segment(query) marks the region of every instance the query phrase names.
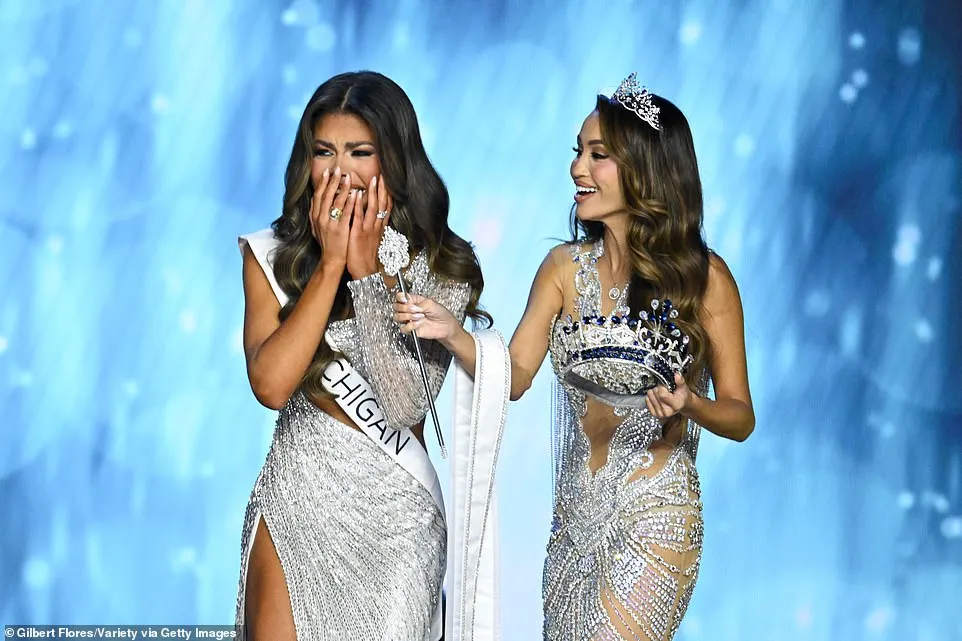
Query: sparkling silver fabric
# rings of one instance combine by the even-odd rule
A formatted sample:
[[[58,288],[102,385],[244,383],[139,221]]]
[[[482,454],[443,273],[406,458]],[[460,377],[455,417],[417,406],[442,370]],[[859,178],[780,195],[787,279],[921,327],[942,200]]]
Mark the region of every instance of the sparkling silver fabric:
[[[442,515],[428,492],[362,433],[336,421],[297,393],[279,415],[271,448],[248,503],[242,538],[243,553],[237,605],[237,625],[243,625],[248,554],[259,519],[263,516],[284,571],[299,640],[386,639],[427,640],[434,607],[437,601],[445,566],[445,527]]]
[[[408,428],[421,420],[428,412],[428,403],[423,390],[412,337],[401,333],[393,318],[393,303],[397,287],[388,290],[381,274],[377,273],[364,279],[349,283],[356,317],[333,324],[328,330],[331,340],[373,387],[390,426],[396,429]],[[467,303],[471,292],[468,284],[445,281],[430,271],[425,251],[420,251],[404,274],[410,292],[420,294],[439,302],[463,322]],[[437,396],[451,361],[451,354],[437,342],[425,340],[421,345],[432,393]]]
[[[578,265],[575,280],[574,315],[568,313],[565,323],[554,323],[551,340],[558,362],[563,364],[563,379],[569,384],[608,404],[641,407],[644,403],[644,391],[660,383],[650,366],[648,359],[664,360],[665,368],[674,367],[679,370],[683,365],[679,356],[677,360],[671,357],[678,352],[668,352],[669,346],[654,346],[644,334],[646,325],[635,316],[629,320],[630,309],[627,303],[628,286],[609,290],[607,297],[615,302],[613,308],[604,319],[600,318],[601,285],[598,276],[597,263],[604,251],[603,241],[599,241],[586,252],[578,245],[571,246],[572,258]],[[613,347],[633,353],[639,360],[626,359],[623,353],[610,357],[581,358],[582,349],[602,350]],[[637,332],[634,324],[639,321]]]
[[[699,433],[696,427],[689,426],[681,447],[648,448],[663,435],[661,423],[644,408],[611,407],[588,398],[579,390],[563,382],[561,368],[566,347],[556,332],[562,320],[554,319],[549,347],[556,376],[554,422],[555,511],[543,577],[544,605],[544,639],[552,641],[626,639],[671,640],[685,612],[697,577],[703,535],[699,484],[693,458]],[[594,262],[604,249],[598,244],[586,250],[574,245],[572,254],[578,264],[573,312],[581,315],[602,314],[601,288]],[[589,466],[592,449],[584,429],[608,425],[614,425],[606,463],[593,474]],[[598,371],[599,377],[612,374],[607,371]]]
[[[446,532],[443,517],[428,491],[362,433],[336,421],[297,392],[278,416],[273,442],[248,503],[242,537],[242,561],[236,615],[238,625],[243,624],[248,558],[259,519],[263,517],[282,565],[291,600],[298,640],[305,641],[356,639],[437,641],[428,636],[445,569]],[[410,339],[399,332],[392,318],[393,296],[379,275],[349,284],[354,300],[355,318],[330,324],[328,332],[335,346],[371,384],[392,426],[409,429],[427,413],[427,403]],[[467,285],[443,281],[430,272],[423,252],[413,260],[408,276],[412,291],[436,298],[462,319],[470,291]],[[450,354],[433,341],[422,341],[426,365],[436,396],[450,363]]]

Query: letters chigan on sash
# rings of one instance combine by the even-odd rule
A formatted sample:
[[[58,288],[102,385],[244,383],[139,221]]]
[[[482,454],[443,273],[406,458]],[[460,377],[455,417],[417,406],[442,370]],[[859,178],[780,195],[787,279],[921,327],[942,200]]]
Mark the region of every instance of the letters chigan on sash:
[[[379,448],[421,484],[431,495],[445,519],[448,535],[447,547],[448,567],[445,581],[448,596],[445,641],[497,641],[500,637],[497,534],[497,498],[494,480],[510,389],[510,358],[502,336],[495,329],[474,332],[476,348],[476,369],[473,375],[455,364],[454,408],[451,435],[449,470],[449,497],[450,511],[446,511],[438,475],[426,451],[407,429],[395,429],[389,425],[371,386],[345,358],[331,361],[323,373],[323,385],[358,428],[376,443]],[[282,307],[289,300],[274,277],[271,254],[278,243],[270,228],[240,237],[238,242],[247,244],[264,271]],[[439,640],[442,635],[441,599],[433,616],[431,639]]]

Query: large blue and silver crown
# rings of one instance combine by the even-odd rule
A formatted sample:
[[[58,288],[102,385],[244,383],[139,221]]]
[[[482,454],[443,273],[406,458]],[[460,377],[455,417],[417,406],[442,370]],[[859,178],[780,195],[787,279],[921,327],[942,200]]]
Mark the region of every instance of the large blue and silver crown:
[[[595,315],[575,320],[568,316],[557,337],[562,342],[564,357],[560,371],[565,382],[613,405],[644,405],[644,392],[658,385],[663,385],[671,391],[675,390],[674,373],[684,372],[693,359],[689,352],[690,338],[673,322],[679,315],[670,300],[652,299],[649,310],[641,310],[636,317],[616,314],[607,317]]]
[[[647,89],[639,84],[637,80],[637,74],[633,72],[621,83],[612,96],[612,100],[634,113],[656,130],[660,130],[660,124],[659,120],[660,108],[653,104],[652,95]]]

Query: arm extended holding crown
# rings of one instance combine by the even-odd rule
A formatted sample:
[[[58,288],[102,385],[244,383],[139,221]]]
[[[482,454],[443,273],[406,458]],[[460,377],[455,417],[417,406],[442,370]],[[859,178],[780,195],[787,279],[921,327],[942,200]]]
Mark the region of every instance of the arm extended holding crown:
[[[655,416],[664,420],[678,414],[690,419],[719,436],[737,441],[745,441],[754,429],[755,418],[749,386],[742,305],[736,282],[727,265],[717,254],[712,254],[709,261],[708,282],[702,304],[700,319],[708,338],[711,360],[710,372],[715,399],[704,398],[692,392],[679,373],[675,375],[676,392],[670,392],[661,385],[647,392],[648,409]]]
[[[711,377],[715,393],[714,401],[693,393],[680,375],[676,375],[677,390],[673,393],[661,386],[647,392],[647,407],[654,416],[666,420],[677,414],[687,417],[720,436],[742,442],[753,432],[755,419],[748,382],[742,306],[736,283],[723,260],[714,254],[710,261],[709,278],[703,303],[702,320],[712,351]],[[548,350],[551,320],[562,308],[564,299],[559,261],[563,247],[554,249],[543,262],[535,278],[524,315],[510,342],[511,368],[511,400],[517,400],[528,389]],[[435,339],[447,348],[468,372],[475,372],[475,339],[430,298],[412,296],[408,302],[396,298],[394,320],[402,324],[402,332],[418,331],[419,336]]]

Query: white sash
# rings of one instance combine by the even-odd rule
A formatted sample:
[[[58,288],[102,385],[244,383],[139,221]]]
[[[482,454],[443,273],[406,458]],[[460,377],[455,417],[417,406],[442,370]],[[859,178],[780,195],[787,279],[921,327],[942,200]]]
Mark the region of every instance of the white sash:
[[[452,440],[450,469],[452,489],[452,508],[448,526],[448,585],[454,603],[449,603],[446,615],[447,641],[497,641],[500,637],[500,621],[497,498],[495,488],[495,473],[510,391],[510,357],[502,336],[494,329],[474,333],[476,349],[476,365],[473,384],[468,373],[462,367],[457,367],[455,383],[455,421]]]
[[[425,450],[415,438],[410,430],[397,430],[389,426],[371,387],[346,359],[341,358],[331,362],[323,372],[322,383],[325,389],[334,396],[336,402],[359,428],[377,444],[384,452],[428,490],[443,516],[445,509],[440,483],[436,471]]]
[[[275,295],[282,307],[286,305],[289,299],[287,295],[281,288],[275,276],[273,268],[273,253],[280,243],[275,237],[272,229],[265,229],[255,232],[240,236],[238,242],[242,255],[244,246],[247,245],[258,262],[270,284]]]
[[[502,336],[494,329],[474,333],[476,349],[476,368],[473,385],[469,374],[462,367],[456,367],[454,428],[452,434],[450,469],[452,512],[447,518],[447,574],[448,598],[445,641],[497,641],[500,637],[497,504],[494,479],[510,388],[510,357]],[[391,458],[428,490],[444,517],[445,509],[437,473],[426,452],[408,430],[397,430],[389,427],[371,386],[344,358],[332,361],[325,369],[322,382],[351,420]],[[273,275],[272,252],[278,243],[270,229],[239,237],[241,248],[247,243],[264,271],[281,305],[288,301]],[[437,640],[442,637],[441,598],[432,618],[431,638]]]
[[[333,361],[325,368],[322,378],[323,387],[333,395],[336,402],[350,418],[385,454],[406,471],[430,493],[443,518],[446,514],[439,479],[426,451],[414,437],[410,430],[396,430],[389,426],[370,385],[351,365],[346,359],[341,358]],[[432,617],[431,638],[437,640],[441,638],[443,633],[442,608],[442,595],[439,593],[436,607]]]

